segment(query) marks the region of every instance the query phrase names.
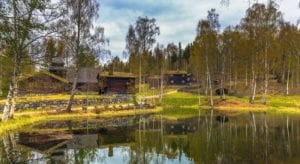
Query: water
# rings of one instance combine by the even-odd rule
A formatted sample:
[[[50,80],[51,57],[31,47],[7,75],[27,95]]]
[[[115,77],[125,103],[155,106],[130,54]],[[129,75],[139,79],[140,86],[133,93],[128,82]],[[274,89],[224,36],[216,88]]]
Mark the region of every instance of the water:
[[[106,163],[110,164],[129,163],[207,163],[294,163],[300,163],[300,118],[283,116],[268,116],[264,114],[244,115],[232,117],[214,116],[203,116],[199,118],[194,118],[175,121],[164,120],[159,117],[143,116],[125,117],[110,119],[99,119],[56,121],[50,121],[13,133],[2,136],[0,142],[0,163]]]

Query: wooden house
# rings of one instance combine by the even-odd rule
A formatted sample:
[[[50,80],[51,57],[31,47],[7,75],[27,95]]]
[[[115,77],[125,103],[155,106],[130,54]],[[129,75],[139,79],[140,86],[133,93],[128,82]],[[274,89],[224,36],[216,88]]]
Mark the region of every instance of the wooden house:
[[[98,74],[98,80],[99,90],[99,94],[113,93],[122,94],[131,94],[135,92],[135,82],[136,78],[134,74],[130,73],[122,72],[114,72],[111,71],[107,72],[102,72]]]
[[[99,89],[98,84],[98,78],[97,78],[100,71],[99,69],[95,68],[80,68],[77,75],[77,90],[81,91],[82,92],[98,92]],[[74,69],[68,69],[67,74],[67,79],[68,83],[72,85],[75,79],[75,73]]]
[[[194,81],[194,79],[192,75],[193,74],[188,73],[184,71],[168,71],[165,75],[166,84],[169,85],[189,85],[190,83]]]
[[[70,87],[66,79],[60,77],[47,71],[43,70],[43,71],[32,73],[32,74],[21,77],[18,81],[19,89],[19,94],[23,95],[26,94],[54,94],[65,93],[69,91]]]
[[[58,76],[65,78],[66,76],[66,68],[64,66],[64,61],[62,57],[57,57],[53,58],[51,63],[48,69],[49,72]]]

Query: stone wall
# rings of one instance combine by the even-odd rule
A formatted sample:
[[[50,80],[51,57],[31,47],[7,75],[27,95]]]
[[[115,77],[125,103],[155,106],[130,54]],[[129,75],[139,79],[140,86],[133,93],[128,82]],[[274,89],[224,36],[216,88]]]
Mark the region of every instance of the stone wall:
[[[47,101],[31,102],[17,103],[16,108],[16,110],[33,109],[55,108],[62,108],[67,106],[68,100],[54,100],[52,101]],[[126,102],[132,102],[133,100],[132,96],[127,96],[129,95],[125,96],[119,96],[112,98],[107,98],[89,99],[88,100],[84,99],[74,100],[73,105],[77,106],[84,105],[91,105],[110,104]],[[0,107],[0,111],[2,111],[4,107],[4,103],[3,106],[1,103]]]

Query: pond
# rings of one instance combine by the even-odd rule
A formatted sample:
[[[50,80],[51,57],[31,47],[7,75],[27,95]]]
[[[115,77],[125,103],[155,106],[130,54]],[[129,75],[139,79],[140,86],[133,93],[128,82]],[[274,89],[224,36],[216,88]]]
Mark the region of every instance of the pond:
[[[82,120],[49,121],[2,136],[0,140],[0,163],[109,163],[107,164],[131,163],[226,163],[300,163],[300,118],[285,116],[270,116],[262,113],[253,115],[248,114],[231,117],[227,117],[216,115],[210,115],[174,121],[161,119],[161,116],[139,116],[123,117],[108,119],[103,119],[97,118]]]

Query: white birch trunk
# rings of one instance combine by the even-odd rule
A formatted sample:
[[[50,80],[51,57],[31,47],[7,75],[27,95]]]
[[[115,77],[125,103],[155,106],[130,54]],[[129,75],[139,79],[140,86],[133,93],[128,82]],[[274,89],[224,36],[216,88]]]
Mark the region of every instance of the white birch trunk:
[[[76,88],[78,77],[78,73],[76,69],[76,73],[75,73],[73,82],[72,87],[70,98],[68,102],[67,109],[66,107],[67,112],[71,112],[72,106],[76,92]]]
[[[289,63],[287,75],[286,89],[286,95],[289,95],[289,88],[290,74],[290,61]]]
[[[2,118],[2,122],[4,122],[8,120],[10,112],[11,106],[12,101],[13,89],[12,83],[11,82],[9,89],[9,91],[5,102]]]

